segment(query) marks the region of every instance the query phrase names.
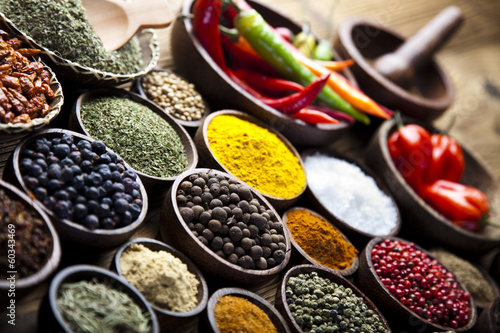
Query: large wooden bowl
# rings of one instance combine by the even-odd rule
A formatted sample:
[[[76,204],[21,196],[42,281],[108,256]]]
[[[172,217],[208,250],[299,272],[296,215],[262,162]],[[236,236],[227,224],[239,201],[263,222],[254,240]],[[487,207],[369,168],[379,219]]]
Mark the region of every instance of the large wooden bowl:
[[[353,227],[334,214],[328,209],[323,204],[313,190],[308,186],[306,190],[306,195],[314,209],[324,216],[336,227],[340,230],[360,248],[362,248],[371,239],[380,235],[372,234]],[[394,199],[389,190],[382,181],[379,176],[366,166],[351,158],[333,149],[326,147],[327,148],[312,149],[304,150],[301,154],[303,161],[306,161],[307,157],[319,153],[331,157],[343,160],[357,166],[368,176],[374,179],[378,188],[393,201],[397,216],[396,224],[391,230],[388,235],[393,236],[398,234],[401,228],[401,219],[398,207]]]
[[[162,108],[143,97],[135,93],[126,90],[113,88],[107,88],[88,91],[80,95],[74,104],[70,119],[69,128],[91,137],[82,120],[81,113],[81,106],[90,99],[106,96],[112,96],[122,98],[127,98],[135,102],[143,105],[147,107],[155,113],[162,117],[173,129],[179,137],[184,148],[187,161],[186,171],[192,169],[198,164],[198,156],[196,148],[193,141],[185,129],[171,116],[166,113]],[[176,176],[168,177],[158,177],[146,174],[136,170],[148,192],[151,206],[158,206],[163,200],[166,192],[176,178]],[[138,146],[136,151],[141,151],[142,147]]]
[[[165,198],[160,215],[160,232],[163,240],[172,245],[187,255],[204,272],[214,276],[219,277],[249,285],[254,285],[269,281],[282,271],[289,262],[291,254],[291,247],[290,240],[286,232],[283,233],[286,247],[285,258],[280,264],[271,268],[263,270],[255,269],[245,269],[226,260],[220,257],[209,247],[203,244],[191,231],[185,222],[180,213],[177,203],[177,193],[180,183],[192,174],[210,171],[224,176],[228,179],[237,179],[229,174],[217,170],[205,169],[195,169],[186,172],[180,175],[169,190]],[[259,192],[248,186],[252,193],[253,197],[257,199],[261,204],[272,211],[278,222],[281,222],[280,217],[269,203]],[[239,183],[246,184],[238,180]]]
[[[440,244],[462,253],[485,253],[500,245],[500,229],[488,226],[480,232],[471,232],[457,226],[423,201],[406,182],[396,168],[388,151],[387,140],[397,127],[396,120],[387,120],[381,125],[372,139],[367,149],[367,164],[383,179],[399,206],[404,222],[404,228],[408,227],[413,235],[419,236],[421,239]],[[491,220],[498,224],[500,220],[500,189],[499,182],[484,161],[462,143],[461,144],[465,160],[465,170],[460,183],[473,186],[484,192],[488,198],[492,209]],[[414,123],[422,126],[432,133],[440,132],[429,125],[406,117],[404,123]]]
[[[332,270],[312,265],[298,265],[289,269],[284,276],[281,283],[276,292],[275,305],[278,310],[284,317],[292,332],[298,333],[302,333],[302,330],[293,317],[287,302],[286,289],[286,284],[291,277],[295,277],[301,274],[309,274],[313,272],[317,273],[319,277],[330,280],[330,281],[342,286],[350,288],[356,296],[363,298],[365,303],[368,307],[371,310],[380,317],[380,320],[385,329],[390,333],[391,330],[386,320],[375,304],[367,297],[355,286],[343,277],[337,274]]]
[[[287,225],[288,221],[288,214],[293,211],[298,210],[305,210],[310,214],[332,225],[334,229],[338,232],[346,243],[352,244],[346,236],[339,230],[327,219],[321,215],[309,209],[301,207],[293,207],[285,212],[283,215],[283,222],[286,227],[285,229],[289,233],[292,246],[292,260],[301,264],[309,264],[329,269],[334,271],[338,274],[342,276],[349,276],[353,274],[357,271],[359,263],[358,256],[354,256],[352,263],[348,268],[341,270],[337,270],[329,267],[319,262],[313,258],[310,254],[303,250],[301,246],[297,242],[294,238],[292,233]],[[307,232],[307,230],[305,229],[302,231]]]
[[[279,312],[268,302],[265,299],[254,293],[244,289],[235,287],[233,288],[222,288],[213,293],[208,302],[206,315],[208,324],[207,332],[219,333],[222,331],[218,328],[214,312],[215,308],[219,299],[225,296],[230,296],[239,297],[247,300],[255,305],[263,311],[269,318],[275,327],[278,333],[287,333],[291,332],[285,320]]]
[[[24,182],[19,166],[21,153],[28,145],[32,141],[44,137],[48,139],[59,137],[65,133],[71,135],[74,139],[77,142],[83,139],[93,142],[94,140],[81,134],[67,130],[61,129],[48,129],[37,132],[24,140],[18,145],[10,157],[3,174],[3,179],[12,183],[29,195],[33,197],[32,201],[35,205],[40,207],[49,217],[64,244],[65,243],[82,247],[88,249],[98,249],[111,248],[123,243],[131,237],[144,222],[148,209],[148,197],[144,186],[139,177],[135,180],[140,184],[140,192],[143,202],[143,206],[140,215],[129,225],[121,228],[111,229],[99,229],[91,230],[78,223],[65,219],[59,218],[53,211],[48,209],[44,204],[34,197]],[[130,169],[130,167],[125,163],[125,168]],[[108,147],[106,151],[111,151]]]
[[[86,265],[74,265],[61,270],[52,280],[48,292],[41,305],[38,319],[40,332],[44,331],[72,333],[73,332],[67,324],[58,308],[57,303],[61,286],[66,283],[74,283],[82,281],[91,281],[95,279],[100,283],[104,283],[109,287],[125,293],[138,305],[143,312],[147,312],[150,317],[150,321],[151,333],[159,333],[160,331],[157,318],[152,308],[138,290],[114,273],[105,269],[96,266]]]
[[[161,330],[165,332],[188,324],[197,320],[201,312],[205,310],[208,299],[208,287],[205,278],[201,272],[192,261],[181,252],[162,242],[153,239],[143,238],[135,238],[118,249],[111,264],[121,278],[126,279],[122,272],[120,261],[122,255],[125,250],[133,244],[140,244],[153,251],[166,251],[182,261],[187,267],[190,273],[194,274],[199,282],[197,298],[198,303],[196,307],[186,312],[180,312],[170,311],[155,305],[149,302],[156,314],[159,324]]]
[[[206,117],[201,127],[198,128],[194,138],[197,149],[199,153],[200,160],[200,164],[204,167],[212,168],[231,173],[215,156],[212,149],[210,148],[209,139],[207,133],[208,127],[211,121],[216,117],[220,115],[231,115],[264,128],[276,135],[298,160],[303,170],[304,168],[301,158],[294,146],[279,132],[253,117],[241,111],[229,110],[221,110],[212,113]],[[304,192],[308,184],[305,182],[304,186],[300,193],[290,198],[283,198],[264,193],[262,194],[276,210],[280,211],[289,207],[298,201]]]
[[[450,330],[451,328],[429,322],[426,319],[412,311],[405,306],[394,296],[389,291],[381,281],[374,269],[372,259],[372,250],[376,244],[380,243],[387,239],[409,242],[400,238],[392,237],[377,237],[370,241],[363,250],[360,256],[360,265],[358,271],[358,285],[373,301],[377,303],[385,314],[394,318],[394,322],[402,325],[415,327],[420,332],[442,332]],[[467,325],[452,330],[456,332],[463,332],[467,331],[473,327],[477,319],[477,312],[473,301],[471,297],[470,304],[471,314]],[[428,251],[416,245],[415,248],[423,252],[431,259],[435,259]],[[460,281],[456,279],[461,289],[467,291],[466,287]],[[444,264],[440,264],[449,271]]]
[[[40,284],[55,272],[61,260],[61,247],[59,237],[48,216],[39,206],[35,204],[33,199],[14,186],[0,179],[0,187],[11,200],[15,200],[21,202],[25,207],[33,212],[44,223],[44,227],[52,240],[52,247],[42,267],[36,272],[31,275],[21,278],[16,275],[15,284],[15,294],[19,297],[25,294]],[[8,295],[12,284],[7,280],[0,280],[0,291],[5,295],[0,303],[3,305],[10,302]],[[13,249],[6,246],[5,251],[6,256],[5,260],[16,257],[8,256],[7,249]],[[24,245],[18,241],[15,244],[20,247]],[[14,261],[14,268],[10,271],[16,271],[16,265]],[[8,233],[7,229],[2,232]]]
[[[171,43],[172,54],[178,71],[196,85],[212,106],[216,109],[232,109],[241,110],[254,116],[271,126],[288,138],[295,146],[327,145],[340,137],[351,127],[352,123],[342,121],[338,124],[329,124],[311,125],[284,115],[278,111],[266,105],[252,96],[231,80],[209,55],[200,43],[193,30],[191,19],[186,17],[174,21],[172,30]],[[272,25],[276,27],[280,26],[289,28],[295,33],[300,33],[301,25],[261,2],[247,1],[250,5],[261,13],[264,18]],[[183,2],[182,14],[189,16],[192,12],[193,0]],[[347,71],[342,72],[353,83],[353,76]]]

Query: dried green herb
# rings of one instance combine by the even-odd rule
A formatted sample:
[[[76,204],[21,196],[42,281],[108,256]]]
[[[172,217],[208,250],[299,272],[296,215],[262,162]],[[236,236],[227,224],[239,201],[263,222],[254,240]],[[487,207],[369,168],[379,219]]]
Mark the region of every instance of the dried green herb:
[[[3,190],[0,190],[0,278],[4,279],[11,275],[7,271],[16,271],[18,278],[29,276],[41,269],[47,261],[48,256],[52,250],[53,245],[53,241],[48,229],[44,222],[33,209],[16,200],[12,200]]]
[[[118,154],[134,169],[145,174],[158,177],[172,177],[181,173],[187,168],[187,160],[184,148],[179,137],[172,127],[162,118],[147,107],[143,105],[126,98],[112,97],[99,97],[83,103],[81,107],[81,115],[83,123],[91,137],[103,141],[107,146]]]
[[[150,316],[147,312],[143,313],[140,307],[125,293],[94,280],[90,281],[82,281],[74,283],[65,283],[60,288],[57,300],[57,306],[71,330],[78,333],[86,333],[95,332],[104,333],[127,332],[150,332],[151,328],[149,324]]]
[[[95,33],[86,16],[86,12],[82,5],[80,0],[50,0],[46,1],[32,0],[2,0],[0,4],[0,11],[16,25],[16,27],[35,40],[36,42],[64,58],[85,66],[99,70],[119,74],[127,74],[139,72],[143,64],[141,50],[137,39],[135,38],[118,50],[111,52],[106,51],[101,40]]]

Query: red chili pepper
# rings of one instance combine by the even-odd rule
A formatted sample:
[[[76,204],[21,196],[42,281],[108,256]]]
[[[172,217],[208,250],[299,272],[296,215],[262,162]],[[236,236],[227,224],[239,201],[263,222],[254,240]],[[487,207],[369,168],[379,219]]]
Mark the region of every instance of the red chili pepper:
[[[240,36],[237,43],[233,43],[228,36],[222,35],[221,38],[223,48],[224,48],[231,57],[231,58],[238,66],[252,69],[260,72],[274,75],[275,73],[277,76],[277,72],[266,62],[257,54],[244,38]]]
[[[279,78],[271,77],[251,70],[245,69],[238,69],[234,72],[244,80],[250,85],[256,89],[261,90],[272,92],[300,91],[304,91],[304,87],[297,83],[292,81],[286,80]]]
[[[426,202],[449,220],[462,227],[472,231],[478,231],[482,226],[481,222],[488,215],[490,208],[488,200],[485,194],[477,188],[445,180],[440,179],[425,187],[426,195]]]
[[[404,179],[421,198],[425,197],[423,178],[423,172],[430,162],[432,151],[431,134],[422,127],[415,124],[402,125],[400,122],[399,127],[389,138],[387,143],[390,154],[396,167]]]
[[[462,149],[458,143],[452,138],[446,135],[440,134],[434,134],[431,136],[432,148],[432,157],[429,166],[424,173],[424,181],[429,184],[439,179],[448,180],[454,182],[459,182],[465,168],[465,161]]]
[[[349,122],[353,122],[356,120],[355,119],[348,115],[342,112],[335,110],[332,109],[325,106],[313,105],[309,105],[307,108],[311,110],[314,110],[322,112],[331,117],[337,120],[343,120]]]
[[[292,115],[292,117],[303,121],[308,123],[317,124],[323,123],[332,124],[336,124],[340,122],[336,119],[321,111],[316,110],[308,108],[303,108]]]
[[[293,33],[289,28],[285,27],[278,27],[274,28],[275,32],[285,40],[289,42],[292,40],[293,34]]]

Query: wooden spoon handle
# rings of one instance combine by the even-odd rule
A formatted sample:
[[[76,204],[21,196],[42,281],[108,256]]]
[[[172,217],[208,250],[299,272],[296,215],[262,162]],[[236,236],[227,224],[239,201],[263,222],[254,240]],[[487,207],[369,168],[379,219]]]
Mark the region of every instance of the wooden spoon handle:
[[[136,0],[132,1],[114,0],[106,0],[121,6],[125,11],[129,20],[129,27],[136,28],[135,32],[140,29],[145,28],[164,28],[168,26],[174,18],[168,0]]]

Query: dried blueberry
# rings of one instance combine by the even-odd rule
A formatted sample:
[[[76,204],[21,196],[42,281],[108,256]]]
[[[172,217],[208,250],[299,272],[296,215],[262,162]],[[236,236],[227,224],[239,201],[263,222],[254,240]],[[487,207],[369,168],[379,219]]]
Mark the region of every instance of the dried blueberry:
[[[74,200],[77,198],[78,192],[75,187],[71,186],[67,186],[65,189],[66,192],[68,193],[69,199],[73,201]]]
[[[97,161],[101,164],[107,164],[111,163],[111,159],[109,155],[106,153],[99,155],[99,160]]]
[[[47,174],[48,178],[53,179],[61,179],[62,174],[62,170],[59,164],[51,164],[48,169]]]
[[[82,161],[82,157],[80,152],[78,151],[72,151],[69,155],[68,157],[76,164],[80,164]]]
[[[47,164],[45,159],[41,158],[38,158],[34,160],[34,162],[35,164],[40,166],[43,170],[44,171],[48,170],[47,169]]]
[[[67,191],[63,190],[59,190],[54,193],[54,197],[58,200],[67,201],[69,201],[69,195]]]
[[[81,151],[85,149],[89,150],[90,152],[92,149],[92,147],[89,141],[87,140],[80,140],[77,144],[78,149]]]
[[[32,166],[33,162],[31,158],[23,158],[19,163],[19,167],[22,174],[25,174],[31,171]]]
[[[37,178],[35,177],[27,177],[24,181],[27,188],[31,190],[33,190],[39,186],[39,182]]]
[[[43,203],[49,210],[53,210],[57,201],[53,196],[47,196],[43,202]]]
[[[54,192],[61,188],[61,184],[60,180],[56,179],[50,179],[47,185],[47,190],[52,193],[53,192]]]
[[[92,215],[87,215],[84,220],[84,226],[85,226],[90,229],[93,230],[99,227],[99,219],[96,215],[90,214]]]
[[[33,190],[33,195],[34,193],[35,198],[42,202],[44,201],[47,196],[47,191],[45,188],[41,187],[38,187]]]
[[[66,133],[63,133],[61,137],[61,138],[60,142],[68,145],[68,146],[72,144],[73,144],[73,140],[72,136]]]
[[[106,217],[100,221],[100,224],[101,228],[106,229],[112,229],[116,226],[116,222],[112,219],[114,218]]]
[[[118,199],[114,201],[114,205],[113,206],[115,211],[118,213],[122,214],[129,209],[129,206],[128,201],[123,198],[122,199]]]
[[[67,157],[61,160],[61,166],[64,167],[70,167],[75,164],[74,163],[73,160]]]
[[[113,191],[118,192],[124,192],[125,190],[124,185],[120,183],[114,183],[112,186]]]
[[[53,151],[55,155],[56,156],[61,159],[65,158],[70,152],[70,149],[69,145],[61,143],[62,144],[57,145],[53,147]]]
[[[87,208],[89,213],[97,215],[97,214],[99,210],[99,205],[98,201],[94,200],[89,200],[87,203]]]
[[[56,202],[56,203],[53,210],[57,216],[64,219],[69,218],[72,216],[71,207],[72,206],[70,202],[66,200],[60,200]]]
[[[84,186],[83,190],[85,197],[86,197],[91,200],[97,200],[99,197],[99,189],[98,191],[97,187],[92,186],[88,187],[89,186]]]
[[[85,185],[85,177],[84,179],[83,175],[78,175],[74,177],[73,176],[72,184],[78,191],[82,190]]]
[[[122,216],[121,223],[126,226],[132,223],[133,219],[131,212],[127,211],[125,212],[124,212]]]
[[[134,220],[139,216],[141,212],[141,208],[138,204],[134,203],[129,206],[129,210],[131,213]]]
[[[111,174],[111,179],[114,183],[115,182],[121,183],[122,181],[122,177],[119,171],[113,171]]]
[[[103,180],[100,174],[95,172],[91,172],[87,178],[86,181],[87,184],[91,186],[96,186],[96,187],[101,185]]]
[[[135,180],[137,177],[137,175],[135,171],[130,169],[123,171],[123,176],[127,178],[129,178],[133,180]]]
[[[102,141],[96,140],[91,143],[92,149],[92,151],[100,155],[106,152],[106,147],[104,143]]]
[[[81,157],[82,159],[88,161],[92,161],[94,158],[94,154],[91,150],[85,149],[81,150],[80,149]]]
[[[102,204],[99,204],[98,212],[98,216],[99,218],[103,218],[109,216],[111,210],[109,205],[104,203],[100,203]]]
[[[92,170],[92,162],[88,160],[84,160],[80,165],[80,167],[83,173],[90,173]]]
[[[61,179],[65,182],[70,182],[72,180],[73,176],[73,170],[70,168],[64,168],[61,173]]]

